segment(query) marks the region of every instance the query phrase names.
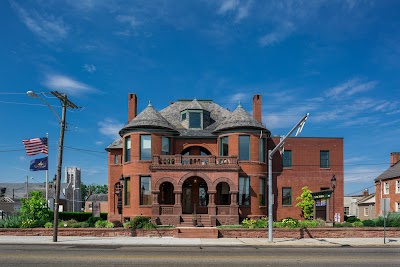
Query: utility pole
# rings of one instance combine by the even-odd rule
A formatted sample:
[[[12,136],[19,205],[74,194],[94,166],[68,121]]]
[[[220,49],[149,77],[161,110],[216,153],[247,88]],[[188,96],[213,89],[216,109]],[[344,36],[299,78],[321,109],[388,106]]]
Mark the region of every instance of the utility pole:
[[[284,144],[284,142],[297,128],[296,136],[301,132],[304,125],[309,115],[309,113],[307,113],[288,133],[287,135],[283,137],[277,146],[272,150],[268,150],[268,232],[269,242],[273,242],[273,201],[274,201],[273,197],[273,193],[272,170],[272,159],[274,154],[278,149],[282,149]]]

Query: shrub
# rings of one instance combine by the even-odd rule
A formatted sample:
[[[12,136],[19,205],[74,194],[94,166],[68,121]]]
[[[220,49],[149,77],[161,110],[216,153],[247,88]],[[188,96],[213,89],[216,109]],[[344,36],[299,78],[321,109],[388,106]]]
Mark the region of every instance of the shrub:
[[[50,220],[50,212],[48,208],[45,200],[41,191],[30,191],[30,197],[26,199],[22,199],[21,202],[22,202],[20,211],[21,215],[22,221],[21,227],[25,228],[42,227],[46,222]]]
[[[88,218],[86,222],[88,223],[89,227],[95,227],[95,223],[100,220],[103,220],[99,217],[94,217],[92,216]]]
[[[245,218],[242,222],[243,227],[246,228],[256,228],[256,220],[248,218]]]
[[[88,221],[91,216],[92,218],[92,213],[90,212],[60,212],[59,215],[60,220],[64,220],[65,221],[73,219],[79,222],[81,222]],[[107,220],[108,213],[100,213],[100,218],[103,220]],[[94,227],[94,222],[93,225]]]
[[[375,227],[375,221],[371,220],[364,220],[363,222],[362,220],[363,226],[368,227]]]
[[[105,228],[107,225],[108,221],[104,220],[98,220],[97,222],[96,220],[95,227],[98,228]]]
[[[343,227],[343,224],[341,223],[336,223],[335,222],[334,227],[339,227],[337,228],[342,227]]]
[[[73,219],[66,221],[60,220],[62,221],[59,221],[58,227],[63,228],[71,228],[72,226],[73,225],[77,223],[77,221]]]
[[[344,227],[351,227],[354,225],[352,223],[348,222],[343,222],[342,225]]]
[[[360,220],[359,218],[352,216],[354,217],[348,217],[346,221],[347,222],[352,223],[357,221],[361,221]]]
[[[146,228],[148,225],[148,224],[152,224],[149,217],[137,216],[130,221],[126,223],[127,228],[138,229],[144,228],[146,224]]]
[[[305,221],[300,221],[299,223],[299,227],[310,228],[314,228],[319,226],[320,222],[316,220],[303,220]]]
[[[283,218],[281,222],[283,227],[288,228],[294,228],[298,227],[299,223],[300,222],[296,219],[290,218],[292,217],[288,217],[284,219]]]
[[[32,228],[36,227],[37,222],[35,220],[31,219],[26,219],[24,220],[23,220],[21,224],[21,228]]]
[[[256,228],[267,228],[268,224],[267,221],[267,217],[263,217],[257,220],[256,221]]]
[[[46,222],[44,225],[45,228],[53,228],[53,222]]]
[[[20,216],[14,215],[12,215],[2,220],[0,220],[0,228],[20,228],[22,223],[22,219]]]
[[[112,221],[112,222],[114,225],[114,227],[124,227],[124,225],[119,221]]]
[[[352,226],[357,227],[363,227],[363,225],[364,227],[363,222],[359,221],[355,221],[357,222],[352,223]]]

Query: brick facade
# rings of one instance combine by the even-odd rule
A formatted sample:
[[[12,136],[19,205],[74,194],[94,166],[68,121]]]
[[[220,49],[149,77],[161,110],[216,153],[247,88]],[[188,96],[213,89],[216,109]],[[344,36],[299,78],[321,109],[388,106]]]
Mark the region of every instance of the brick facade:
[[[213,134],[207,136],[201,135],[192,137],[184,132],[179,135],[168,128],[168,124],[160,119],[164,127],[155,128],[153,122],[139,121],[145,116],[140,114],[127,126],[121,132],[121,139],[117,145],[108,147],[109,221],[133,218],[138,215],[149,216],[154,222],[161,224],[186,225],[194,212],[203,225],[236,224],[243,218],[268,216],[267,197],[268,190],[267,179],[268,175],[267,152],[279,142],[279,138],[271,137],[269,131],[257,121],[261,119],[261,95],[256,95],[253,99],[253,118],[246,118],[247,126],[218,130],[224,123],[228,125],[229,116],[219,124]],[[333,197],[335,210],[343,219],[343,138],[288,138],[285,143],[285,150],[292,150],[292,168],[282,168],[282,157],[278,152],[273,157],[274,221],[289,217],[301,219],[300,209],[296,205],[296,197],[300,195],[304,186],[308,186],[313,191],[330,188],[332,175],[336,174],[337,184]],[[140,160],[141,135],[151,135],[151,159]],[[121,174],[125,184],[129,184],[130,198],[126,199],[128,194],[125,187],[122,198],[122,215],[118,211],[118,193],[115,189],[120,182]],[[249,160],[239,160],[240,151],[239,140],[243,136],[249,136]],[[320,169],[320,151],[329,151],[329,167]],[[282,205],[282,188],[291,188],[291,205]],[[129,118],[134,114],[137,98],[129,94]],[[221,156],[221,137],[228,137],[228,155]],[[131,142],[130,159],[125,162],[125,141],[129,137]],[[163,155],[163,140],[166,136],[170,141],[170,155]],[[140,185],[141,177],[150,177],[151,188],[148,193],[146,187]],[[326,221],[333,219],[333,201],[328,202]],[[155,120],[162,116],[150,106],[141,113],[153,114]],[[205,100],[194,100],[193,106],[203,106],[210,105]],[[178,101],[160,112],[169,119],[167,114]],[[260,150],[260,137],[265,140],[263,156]],[[206,192],[206,202],[202,202],[200,194]],[[140,205],[141,198],[146,198],[146,205]],[[240,187],[245,188],[249,181],[248,192]],[[250,177],[241,180],[243,184],[239,183],[240,177]],[[215,110],[210,109],[211,117]],[[264,191],[260,188],[264,182]],[[241,117],[246,117],[242,110]]]

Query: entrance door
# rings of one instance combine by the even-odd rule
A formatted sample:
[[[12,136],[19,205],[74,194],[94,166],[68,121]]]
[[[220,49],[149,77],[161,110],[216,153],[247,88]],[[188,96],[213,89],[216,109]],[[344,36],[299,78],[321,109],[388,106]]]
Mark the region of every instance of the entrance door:
[[[183,187],[183,191],[182,208],[182,212],[188,214],[192,213],[193,212],[192,203],[192,192],[191,194],[192,188],[190,187]]]
[[[315,199],[315,215],[316,219],[321,219],[325,221],[326,221],[327,217],[326,216],[327,199],[323,198],[321,199]]]

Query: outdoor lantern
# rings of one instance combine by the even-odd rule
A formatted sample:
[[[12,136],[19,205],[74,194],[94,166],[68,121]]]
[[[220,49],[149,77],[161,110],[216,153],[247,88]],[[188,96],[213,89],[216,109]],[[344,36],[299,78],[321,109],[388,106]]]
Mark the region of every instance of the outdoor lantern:
[[[335,189],[336,185],[336,178],[334,174],[331,179],[331,184],[333,191]]]

